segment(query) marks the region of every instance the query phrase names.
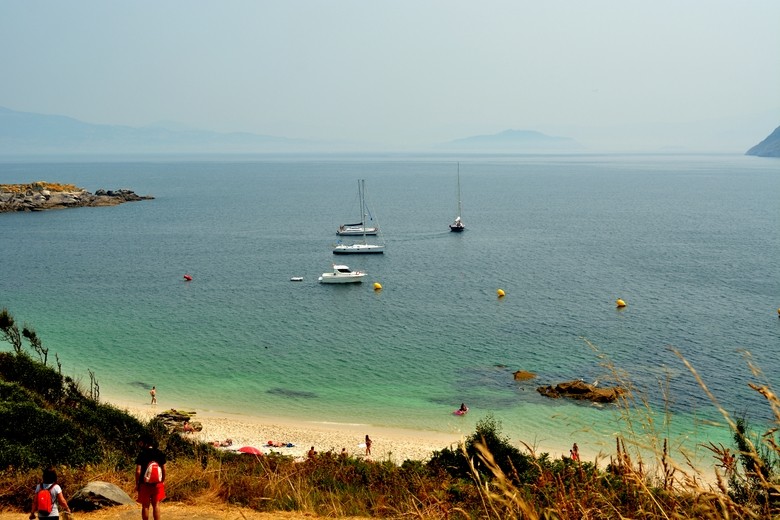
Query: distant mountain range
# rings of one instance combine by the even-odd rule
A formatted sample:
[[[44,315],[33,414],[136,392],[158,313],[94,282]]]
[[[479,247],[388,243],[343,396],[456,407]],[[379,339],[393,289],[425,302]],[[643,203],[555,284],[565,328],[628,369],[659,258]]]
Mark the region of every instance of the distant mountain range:
[[[749,155],[765,157],[780,157],[780,127],[777,127],[770,135],[758,144],[749,149],[745,155]]]
[[[614,128],[600,136],[598,128],[580,129],[572,128],[570,132],[585,140],[585,144],[573,138],[547,135],[533,130],[505,130],[496,134],[470,136],[442,143],[424,144],[401,150],[374,143],[299,139],[242,132],[225,133],[189,128],[176,122],[162,122],[139,127],[87,123],[70,117],[17,111],[0,106],[0,155],[150,154],[315,153],[425,152],[468,153],[578,153],[595,150],[631,150],[662,151],[696,150],[738,151],[747,147],[759,124],[737,120],[705,125],[662,125],[648,129],[638,124],[622,130]],[[762,142],[748,150],[747,155],[780,157],[780,127]],[[766,127],[766,121],[777,118],[776,111],[758,121]],[[656,144],[665,141],[670,144],[662,148]]]
[[[466,152],[543,152],[547,151],[568,152],[581,150],[584,148],[572,138],[549,136],[536,131],[526,130],[506,130],[496,134],[474,136],[455,140],[437,146],[438,149]]]
[[[240,132],[224,133],[202,130],[188,129],[177,123],[159,123],[142,127],[85,123],[71,117],[22,112],[0,107],[0,155],[42,154],[181,153],[273,153],[373,151],[379,148],[363,143],[350,143],[297,139]],[[562,152],[580,150],[581,146],[571,138],[549,136],[535,131],[523,130],[507,130],[497,134],[474,136],[429,146],[429,151],[514,153],[555,151]]]
[[[245,133],[222,133],[200,130],[173,129],[158,125],[137,128],[128,126],[92,124],[64,116],[20,112],[0,107],[0,154],[95,153],[175,153],[286,152],[314,149],[324,144],[310,141]]]

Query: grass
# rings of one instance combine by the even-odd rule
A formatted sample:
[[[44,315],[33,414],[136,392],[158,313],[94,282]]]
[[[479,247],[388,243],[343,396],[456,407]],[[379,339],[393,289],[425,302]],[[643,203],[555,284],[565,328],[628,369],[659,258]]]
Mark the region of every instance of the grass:
[[[60,485],[69,493],[96,479],[113,483],[132,495],[135,440],[145,430],[154,434],[169,457],[166,488],[169,500],[189,504],[231,504],[262,511],[294,511],[329,517],[364,516],[394,518],[444,519],[548,519],[667,519],[678,518],[737,519],[771,518],[780,515],[780,489],[777,470],[780,457],[775,427],[763,432],[752,432],[747,417],[734,417],[721,408],[701,377],[683,357],[678,355],[716,406],[733,432],[734,446],[708,444],[713,468],[698,468],[686,454],[675,453],[663,433],[665,427],[654,423],[647,404],[634,390],[621,399],[621,409],[627,433],[615,440],[614,451],[592,461],[553,459],[529,445],[515,446],[501,433],[501,424],[491,417],[484,418],[458,448],[440,450],[428,461],[407,461],[399,467],[388,461],[369,461],[328,452],[301,463],[281,455],[255,457],[222,452],[206,444],[194,444],[154,420],[146,425],[110,406],[100,404],[98,386],[93,376],[88,391],[47,365],[40,340],[33,335],[14,332],[14,321],[4,309],[0,314],[0,338],[11,343],[14,351],[0,354],[0,505],[21,510],[27,507],[42,466],[56,462]],[[751,384],[773,413],[774,425],[780,424],[780,401],[768,384]],[[610,367],[622,386],[631,388],[627,376]],[[766,379],[747,357],[757,380]],[[707,482],[701,475],[714,473],[714,482]],[[35,343],[25,348],[24,338]]]

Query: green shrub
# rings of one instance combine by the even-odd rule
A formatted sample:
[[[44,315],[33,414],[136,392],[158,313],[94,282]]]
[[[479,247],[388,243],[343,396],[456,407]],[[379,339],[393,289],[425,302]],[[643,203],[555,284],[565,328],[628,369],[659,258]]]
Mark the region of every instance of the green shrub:
[[[503,473],[516,485],[535,481],[538,477],[538,471],[530,456],[524,454],[517,448],[512,445],[509,439],[501,435],[501,425],[491,414],[477,422],[475,432],[467,438],[464,445],[466,456],[458,449],[454,450],[447,448],[439,452],[435,452],[428,464],[429,468],[435,471],[441,470],[454,477],[468,479],[472,476],[469,460],[473,461],[474,468],[483,479],[491,479],[493,474],[489,467],[482,459],[477,445],[481,444],[491,453],[496,463]]]

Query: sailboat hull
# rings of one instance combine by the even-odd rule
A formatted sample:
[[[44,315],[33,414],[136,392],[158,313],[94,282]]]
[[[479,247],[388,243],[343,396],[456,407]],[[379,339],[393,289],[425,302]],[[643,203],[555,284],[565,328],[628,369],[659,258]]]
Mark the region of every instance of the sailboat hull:
[[[464,224],[455,225],[457,224],[451,224],[449,227],[451,232],[462,232],[465,230],[465,226],[462,225]]]
[[[337,231],[337,235],[344,236],[364,236],[362,235],[374,236],[378,234],[378,229],[375,227],[366,227],[366,228],[355,226],[341,226]]]
[[[333,254],[379,254],[384,253],[384,245],[366,244],[354,244],[350,245],[338,245],[334,247]]]

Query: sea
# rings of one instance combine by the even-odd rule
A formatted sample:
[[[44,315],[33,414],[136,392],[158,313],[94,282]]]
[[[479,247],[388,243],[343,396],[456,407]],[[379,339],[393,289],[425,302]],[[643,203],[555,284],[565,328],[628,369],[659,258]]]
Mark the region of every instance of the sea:
[[[0,160],[0,183],[67,182],[89,190],[126,188],[155,199],[106,207],[0,214],[0,302],[20,323],[33,328],[49,351],[49,362],[106,400],[149,406],[149,388],[156,385],[159,407],[326,423],[392,427],[413,430],[472,433],[478,421],[494,420],[508,440],[539,447],[576,442],[584,449],[613,451],[618,435],[638,444],[667,439],[671,448],[706,454],[706,444],[731,444],[726,416],[744,418],[759,429],[776,425],[770,405],[750,384],[777,388],[780,380],[780,164],[779,160],[735,155],[384,155],[187,156],[7,158]],[[338,225],[359,221],[358,180],[364,179],[368,205],[387,250],[381,255],[332,255]],[[602,405],[542,396],[536,388],[579,379],[605,388],[617,384],[632,391],[626,402]],[[323,285],[317,278],[338,262],[369,273],[361,284]],[[465,233],[450,233],[448,226],[456,216],[459,175]],[[533,380],[514,381],[519,369],[536,374]],[[465,417],[452,414],[463,402],[471,409]]]

